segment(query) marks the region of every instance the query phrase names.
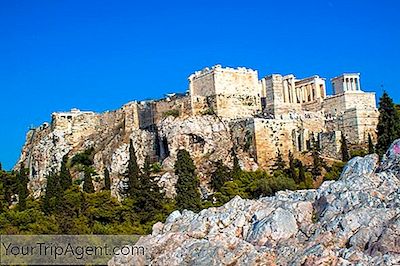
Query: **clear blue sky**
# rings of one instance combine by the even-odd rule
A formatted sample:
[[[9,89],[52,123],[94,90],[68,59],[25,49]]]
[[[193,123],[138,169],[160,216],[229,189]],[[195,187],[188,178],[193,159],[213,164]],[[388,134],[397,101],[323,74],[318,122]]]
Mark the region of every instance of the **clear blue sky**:
[[[0,161],[6,169],[11,168],[18,158],[29,125],[37,126],[50,119],[51,112],[66,110],[75,107],[85,110],[104,111],[118,108],[126,102],[137,99],[157,98],[168,92],[185,91],[188,85],[187,78],[193,71],[219,63],[225,66],[245,66],[259,70],[260,77],[272,73],[294,73],[298,78],[316,74],[329,78],[344,72],[362,72],[361,85],[364,90],[376,91],[381,95],[381,84],[400,103],[400,1],[376,0],[250,1],[161,1],[48,0],[38,1],[2,0],[0,4],[0,87],[1,93],[0,122]]]

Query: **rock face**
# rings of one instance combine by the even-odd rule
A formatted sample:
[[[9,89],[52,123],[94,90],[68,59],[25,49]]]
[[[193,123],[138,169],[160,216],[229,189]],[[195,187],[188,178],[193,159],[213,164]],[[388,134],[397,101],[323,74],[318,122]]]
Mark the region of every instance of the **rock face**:
[[[68,155],[70,159],[76,154],[90,148],[94,149],[94,162],[93,166],[97,174],[93,179],[96,190],[103,188],[104,169],[108,168],[112,182],[111,190],[114,196],[118,196],[121,181],[126,170],[129,157],[129,141],[132,139],[139,165],[142,165],[147,155],[154,162],[158,161],[162,163],[162,168],[159,177],[159,184],[165,191],[167,196],[173,197],[175,193],[174,187],[177,179],[174,175],[173,166],[179,149],[184,148],[188,150],[195,162],[203,186],[204,188],[209,180],[209,174],[213,169],[213,162],[220,160],[229,165],[233,162],[229,152],[233,142],[228,124],[212,115],[168,117],[161,119],[155,124],[142,128],[135,122],[134,115],[137,104],[128,104],[115,111],[98,114],[91,112],[82,112],[75,109],[65,113],[54,113],[51,124],[46,123],[38,128],[29,131],[19,161],[13,169],[18,170],[21,164],[30,170],[29,190],[35,198],[39,197],[45,189],[47,175],[51,173],[57,173],[60,169],[63,156]],[[239,150],[239,158],[244,169],[254,169],[258,167],[248,153]],[[78,179],[83,177],[77,172],[73,172],[74,179]]]
[[[176,211],[169,216],[164,224],[158,223],[154,225],[152,235],[142,237],[135,245],[146,247],[146,257],[115,256],[108,265],[144,265],[146,261],[152,265],[356,265],[400,265],[400,139],[391,146],[380,166],[376,155],[354,158],[348,163],[338,181],[325,182],[319,189],[311,190],[278,192],[274,197],[267,197],[256,200],[247,200],[236,197],[222,207],[206,209],[197,214],[186,210],[182,212]]]

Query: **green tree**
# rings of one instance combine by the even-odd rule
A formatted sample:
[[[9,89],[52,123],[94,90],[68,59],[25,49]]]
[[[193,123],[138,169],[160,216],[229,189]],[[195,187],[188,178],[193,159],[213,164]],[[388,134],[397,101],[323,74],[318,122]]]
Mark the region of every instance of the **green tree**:
[[[349,151],[347,143],[347,140],[344,134],[342,132],[341,145],[341,149],[342,161],[345,162],[349,161],[350,157]]]
[[[293,154],[290,150],[289,153],[288,157],[289,161],[289,166],[288,173],[289,177],[295,180],[297,184],[299,182],[298,177],[296,172],[295,161]]]
[[[298,165],[299,171],[299,175],[298,179],[299,183],[307,181],[306,180],[306,178],[305,169],[303,164],[300,160]]]
[[[322,168],[324,164],[324,162],[322,158],[321,157],[320,151],[314,146],[312,150],[312,158],[313,162],[311,172],[314,179],[315,179],[320,176],[322,172]]]
[[[201,201],[199,189],[200,182],[195,172],[196,168],[192,159],[187,151],[182,149],[178,151],[177,160],[174,167],[176,174],[178,178],[176,185],[176,204],[178,209],[182,210],[186,209],[194,211],[199,211],[201,207]]]
[[[4,170],[2,169],[2,165],[0,161],[0,171]]]
[[[278,149],[277,154],[274,165],[273,165],[272,169],[275,171],[284,171],[284,170],[286,166],[286,164],[284,160],[283,159],[282,154],[280,150],[281,149]]]
[[[211,180],[210,184],[212,188],[216,191],[220,191],[221,187],[223,186],[225,182],[229,181],[230,177],[230,171],[228,167],[223,164],[222,160],[218,160],[215,165],[216,168],[214,172],[212,173]]]
[[[84,175],[83,191],[87,193],[93,193],[95,192],[93,184],[93,182],[92,178],[91,173],[88,168],[85,168]]]
[[[55,211],[56,211],[56,209],[60,207],[61,200],[63,193],[63,192],[59,178],[59,176],[53,173],[50,173],[47,177],[47,182],[45,195],[43,201],[43,209],[45,213],[49,214]]]
[[[126,179],[125,186],[123,192],[125,195],[133,199],[135,199],[136,195],[138,195],[140,188],[140,170],[137,161],[136,153],[133,145],[133,141],[131,140],[130,139],[128,168],[126,174]]]
[[[151,175],[151,167],[150,162],[148,157],[146,157],[143,169],[141,176],[141,184],[139,192],[137,198],[135,206],[138,210],[140,214],[141,222],[145,223],[154,219],[158,214],[162,213],[163,209],[163,205],[164,193],[161,192],[156,180],[154,176]]]
[[[232,177],[235,179],[239,177],[242,173],[241,166],[240,168],[239,160],[237,156],[237,154],[235,150],[235,147],[232,147],[231,151],[231,155],[233,159],[233,167],[231,173]]]
[[[28,188],[27,187],[29,180],[27,174],[27,168],[26,170],[21,162],[19,174],[17,174],[18,188],[18,192],[19,202],[18,204],[19,210],[25,210],[26,206],[26,200],[29,194]]]
[[[109,171],[107,167],[105,167],[104,172],[104,190],[110,190],[111,188],[111,183]]]
[[[378,139],[376,147],[376,151],[381,158],[383,156],[394,140],[400,137],[400,116],[392,100],[389,96],[387,92],[385,91],[380,99],[379,106],[379,113],[380,111],[379,119],[377,127],[377,131]]]
[[[67,167],[68,157],[69,156],[65,155],[62,160],[60,173],[59,176],[62,189],[65,191],[72,186],[72,177],[68,168]]]
[[[372,138],[370,132],[368,135],[368,153],[370,154],[374,154],[375,152],[375,146],[374,146]]]

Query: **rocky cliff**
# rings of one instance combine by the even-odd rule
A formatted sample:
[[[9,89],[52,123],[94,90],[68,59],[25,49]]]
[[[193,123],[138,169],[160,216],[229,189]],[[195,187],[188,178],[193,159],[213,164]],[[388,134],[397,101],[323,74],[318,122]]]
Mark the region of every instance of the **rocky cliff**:
[[[246,200],[236,197],[222,207],[206,209],[197,214],[186,210],[182,212],[176,211],[171,214],[164,223],[154,224],[152,235],[142,237],[137,244],[146,248],[146,257],[115,256],[108,265],[144,265],[146,261],[152,265],[356,265],[400,265],[400,139],[393,144],[380,165],[376,155],[354,158],[348,163],[338,181],[325,182],[319,189],[313,190],[279,192],[273,197],[267,197],[256,200]]]
[[[182,115],[177,117],[167,116],[144,127],[140,127],[135,121],[136,103],[129,103],[118,110],[99,114],[91,112],[82,112],[76,109],[66,113],[54,113],[51,122],[29,131],[19,160],[14,169],[18,170],[21,164],[30,170],[30,181],[28,185],[30,191],[35,198],[39,197],[45,189],[47,175],[51,173],[57,173],[60,169],[63,156],[67,155],[71,158],[78,153],[93,147],[93,167],[98,175],[93,177],[96,190],[100,190],[103,186],[103,175],[105,167],[109,169],[112,182],[112,194],[118,196],[118,189],[121,184],[121,180],[127,168],[129,143],[132,138],[140,166],[148,155],[153,162],[162,163],[162,170],[158,173],[160,186],[164,188],[167,196],[173,197],[176,178],[174,174],[173,167],[178,149],[184,148],[189,151],[196,164],[203,188],[203,192],[207,193],[206,186],[215,161],[222,160],[228,165],[233,162],[229,152],[233,144],[229,125],[214,115],[188,116]],[[244,169],[254,169],[258,167],[250,155],[245,152],[241,151],[239,146],[239,158]],[[77,170],[72,171],[75,180],[82,179],[82,173]]]

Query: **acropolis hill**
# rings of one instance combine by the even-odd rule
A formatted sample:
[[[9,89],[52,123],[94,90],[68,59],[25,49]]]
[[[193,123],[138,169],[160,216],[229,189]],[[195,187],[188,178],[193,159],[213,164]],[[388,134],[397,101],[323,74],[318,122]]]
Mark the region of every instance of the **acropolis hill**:
[[[57,112],[52,114],[52,121],[28,132],[26,142],[16,169],[22,162],[30,171],[30,188],[37,197],[40,193],[45,182],[45,176],[52,171],[58,171],[63,156],[67,154],[71,156],[88,148],[94,148],[94,166],[101,181],[104,168],[109,168],[115,190],[119,185],[121,176],[126,169],[129,139],[133,139],[139,162],[143,163],[145,157],[149,156],[153,162],[159,162],[163,165],[159,184],[167,188],[175,179],[172,168],[178,149],[186,148],[194,159],[202,181],[207,180],[210,168],[210,162],[221,160],[229,166],[233,162],[229,151],[233,148],[237,150],[241,165],[245,169],[270,168],[279,151],[286,159],[290,150],[297,158],[309,150],[314,140],[320,147],[321,153],[324,157],[341,160],[340,145],[343,134],[351,145],[365,146],[369,135],[376,139],[376,128],[379,114],[376,107],[375,93],[365,92],[361,89],[359,73],[346,73],[331,79],[334,95],[326,95],[326,80],[316,75],[311,77],[300,79],[292,75],[273,74],[259,79],[258,71],[245,68],[225,68],[217,65],[211,68],[206,68],[189,76],[189,91],[185,94],[170,94],[160,100],[133,102],[128,103],[120,109],[103,113],[85,112],[75,109],[68,112]]]

